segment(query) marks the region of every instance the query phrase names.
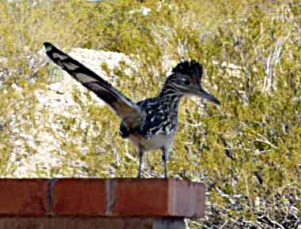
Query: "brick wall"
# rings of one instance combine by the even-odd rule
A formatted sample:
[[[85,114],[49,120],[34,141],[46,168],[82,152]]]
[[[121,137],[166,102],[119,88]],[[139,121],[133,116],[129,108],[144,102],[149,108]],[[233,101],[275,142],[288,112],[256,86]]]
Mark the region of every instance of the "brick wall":
[[[171,179],[81,179],[72,178],[68,179],[0,179],[0,229],[5,228],[11,229],[20,228],[32,229],[85,228],[117,228],[185,228],[183,219],[186,217],[203,217],[205,204],[205,189],[203,184]]]

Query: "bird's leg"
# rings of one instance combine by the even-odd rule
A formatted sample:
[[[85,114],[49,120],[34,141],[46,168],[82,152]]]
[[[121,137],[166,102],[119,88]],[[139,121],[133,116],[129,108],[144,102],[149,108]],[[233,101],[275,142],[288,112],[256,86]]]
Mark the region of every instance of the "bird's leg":
[[[139,150],[139,168],[137,178],[141,178],[141,174],[142,166],[143,161],[144,151],[143,152],[140,148]]]
[[[164,177],[167,178],[168,178],[168,172],[167,159],[167,155],[168,157],[167,153],[168,153],[165,148],[162,148],[162,159],[164,167]]]

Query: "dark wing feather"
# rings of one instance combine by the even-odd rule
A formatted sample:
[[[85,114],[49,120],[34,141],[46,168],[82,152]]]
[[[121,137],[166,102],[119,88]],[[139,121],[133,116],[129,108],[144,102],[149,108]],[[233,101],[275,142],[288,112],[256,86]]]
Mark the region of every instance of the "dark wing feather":
[[[44,45],[46,49],[46,53],[49,58],[56,64],[71,75],[75,79],[88,89],[95,93],[96,95],[107,103],[125,123],[128,128],[136,128],[140,126],[144,118],[144,114],[139,107],[139,106],[130,100],[110,84],[95,73],[76,60],[71,57],[50,43],[46,42],[45,41]]]

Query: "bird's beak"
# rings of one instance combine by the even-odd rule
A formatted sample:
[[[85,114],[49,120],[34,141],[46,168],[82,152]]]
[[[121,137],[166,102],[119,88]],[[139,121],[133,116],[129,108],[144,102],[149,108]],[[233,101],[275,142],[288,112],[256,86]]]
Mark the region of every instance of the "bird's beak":
[[[199,93],[198,91],[198,96],[199,96],[212,102],[218,105],[220,105],[221,104],[219,100],[213,95],[204,90],[205,89],[200,88]]]

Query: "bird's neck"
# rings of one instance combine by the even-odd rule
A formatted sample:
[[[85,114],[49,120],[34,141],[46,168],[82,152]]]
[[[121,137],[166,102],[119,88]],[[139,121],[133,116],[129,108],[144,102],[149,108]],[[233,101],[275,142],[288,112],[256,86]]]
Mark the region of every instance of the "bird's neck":
[[[175,87],[175,83],[173,83],[174,79],[172,76],[173,76],[173,75],[169,77],[168,77],[166,81],[163,86],[163,87],[159,96],[162,97],[166,96],[169,97],[169,96],[176,97],[180,98],[183,97],[183,93],[179,92],[179,90]]]
[[[181,100],[183,96],[184,95],[182,95],[175,93],[166,93],[166,90],[165,93],[161,93],[159,96],[161,100],[161,101],[167,108],[171,113],[177,114],[178,112],[179,105]]]
[[[169,108],[175,111],[177,111],[182,97],[184,96],[183,93],[179,92],[176,88],[174,88],[173,84],[171,84],[170,85],[169,80],[168,78],[163,87],[158,97],[160,97]]]

